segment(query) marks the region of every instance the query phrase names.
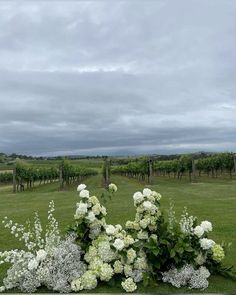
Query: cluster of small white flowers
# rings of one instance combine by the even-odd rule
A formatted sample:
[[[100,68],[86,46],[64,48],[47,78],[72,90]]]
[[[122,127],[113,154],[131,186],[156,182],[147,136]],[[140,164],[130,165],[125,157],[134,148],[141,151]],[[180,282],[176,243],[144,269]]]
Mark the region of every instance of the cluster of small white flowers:
[[[182,287],[183,286],[187,286],[191,289],[206,289],[208,286],[208,279],[210,275],[210,272],[205,267],[201,266],[200,268],[196,269],[191,265],[187,264],[180,269],[178,269],[174,267],[169,270],[169,271],[162,273],[162,278],[163,282],[167,282],[178,288]]]
[[[4,217],[4,219],[2,222],[5,228],[11,229],[10,230],[11,234],[15,236],[19,241],[23,241],[27,249],[30,251],[32,250],[37,246],[34,240],[35,233],[34,235],[31,231],[27,231],[26,227],[22,225],[17,223],[13,223],[13,221],[12,220],[8,220],[8,217]]]
[[[38,275],[41,279],[41,284],[47,286],[51,290],[60,292],[67,293],[71,291],[71,283],[75,278],[79,278],[86,270],[86,264],[81,261],[81,250],[79,246],[75,243],[75,237],[70,235],[64,240],[62,240],[56,248],[54,248],[52,255],[47,258],[41,264],[37,272],[42,276]]]
[[[35,218],[33,231],[26,232],[32,241],[34,236],[34,243],[27,239],[25,243],[27,251],[15,249],[15,250],[0,252],[0,264],[5,263],[10,263],[11,267],[8,269],[7,274],[3,281],[4,286],[1,287],[1,292],[14,288],[18,288],[23,292],[35,292],[37,288],[43,285],[48,287],[48,289],[61,292],[69,292],[71,289],[70,283],[73,279],[81,276],[86,271],[86,265],[80,260],[81,256],[81,252],[80,248],[75,242],[75,237],[69,236],[64,240],[60,240],[58,225],[53,215],[54,208],[54,204],[51,202],[49,206],[48,217],[48,225],[46,231],[45,237],[42,237],[43,230],[38,216],[36,213]],[[6,217],[4,223],[6,227],[12,226],[14,228],[11,231],[15,232],[19,228],[21,234],[19,238],[22,239],[26,230],[23,225],[15,225],[12,221],[6,222]]]
[[[58,222],[54,216],[55,207],[53,202],[52,200],[49,204],[48,217],[48,223],[46,227],[45,242],[44,249],[49,253],[54,250],[55,245],[58,245],[60,241],[60,234]]]
[[[194,222],[196,221],[196,217],[192,216],[189,216],[188,211],[187,213],[186,207],[181,217],[180,221],[179,225],[180,223],[180,228],[182,233],[188,234],[192,234],[194,230],[193,225],[194,227]]]

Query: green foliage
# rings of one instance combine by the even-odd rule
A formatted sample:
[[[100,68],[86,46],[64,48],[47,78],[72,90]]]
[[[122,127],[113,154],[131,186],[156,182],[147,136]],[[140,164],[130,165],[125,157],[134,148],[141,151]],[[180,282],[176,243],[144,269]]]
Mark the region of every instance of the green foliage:
[[[145,176],[148,176],[149,170],[149,165],[147,160],[146,159],[142,159],[140,160],[132,161],[127,164],[128,165],[116,166],[112,168],[112,173],[115,174],[119,174],[130,177],[139,178],[145,178]]]
[[[193,161],[195,161],[195,168],[200,177],[202,172],[208,175],[211,175],[216,177],[224,172],[228,173],[232,178],[232,173],[234,169],[234,157],[233,153],[220,153],[208,157],[196,159],[191,155],[181,155],[178,159],[166,160],[159,160],[153,161],[153,169],[154,173],[165,176],[169,176],[173,175],[181,179],[183,175],[187,174],[191,178],[193,171]],[[145,176],[148,176],[149,171],[147,158],[141,158],[130,162],[125,165],[116,166],[112,167],[112,173],[145,180]]]
[[[0,183],[8,183],[12,182],[13,177],[12,172],[0,172]]]
[[[56,167],[38,168],[35,167],[22,160],[18,159],[16,161],[16,179],[17,183],[23,185],[21,184],[26,183],[28,187],[32,187],[35,181],[44,182],[51,181],[57,179],[59,175],[58,170]]]
[[[67,160],[69,159],[65,159],[61,161],[60,167],[62,167],[62,174],[63,182],[66,182],[66,184],[69,184],[76,181],[79,182],[84,178],[89,176],[96,175],[98,172],[95,170],[94,169],[77,166],[72,165],[71,161]]]
[[[218,172],[221,172],[225,171],[229,173],[231,175],[234,168],[234,157],[232,153],[222,153],[213,156],[197,160],[196,166],[197,170],[201,173],[202,171],[207,174],[211,173],[216,176],[218,175]]]

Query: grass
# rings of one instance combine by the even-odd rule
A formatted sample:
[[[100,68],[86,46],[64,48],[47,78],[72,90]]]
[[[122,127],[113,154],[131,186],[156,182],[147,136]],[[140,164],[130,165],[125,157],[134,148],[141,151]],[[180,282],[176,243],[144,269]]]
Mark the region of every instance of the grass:
[[[233,243],[229,254],[225,260],[225,264],[236,265],[236,180],[222,179],[215,180],[205,179],[204,182],[200,182],[193,184],[184,179],[181,181],[159,177],[154,179],[155,185],[150,185],[151,189],[156,190],[162,194],[161,206],[164,210],[168,209],[170,200],[174,200],[176,215],[179,216],[186,205],[189,213],[198,216],[200,220],[208,220],[212,221],[214,228],[211,238],[219,242],[224,241]],[[17,222],[24,223],[27,218],[32,218],[37,209],[44,225],[47,215],[47,209],[49,201],[54,199],[56,208],[55,215],[63,232],[67,225],[73,223],[73,216],[75,208],[75,204],[78,200],[78,196],[75,190],[76,185],[70,187],[65,191],[59,192],[57,182],[36,187],[32,190],[12,195],[11,186],[0,187],[0,220],[6,215]],[[115,224],[119,223],[123,225],[129,219],[133,219],[135,212],[133,205],[132,196],[134,192],[143,188],[144,184],[140,183],[135,180],[126,178],[119,176],[114,176],[111,181],[118,185],[118,191],[112,201],[107,204],[107,222]],[[207,293],[236,293],[236,282],[217,276],[210,277],[210,284],[208,289],[203,292]],[[168,293],[189,293],[189,290],[185,288],[178,289],[166,284],[158,283],[158,286],[151,285],[147,287],[139,286],[138,292],[154,292],[159,294]],[[0,250],[8,249],[22,246],[0,223]],[[102,186],[101,175],[97,175],[86,180],[85,182],[88,186],[92,194],[100,195],[103,190]],[[119,286],[111,287],[100,285],[95,292],[102,292],[115,293],[122,291]],[[0,282],[5,275],[6,268],[0,266]],[[201,291],[190,291],[193,293]]]

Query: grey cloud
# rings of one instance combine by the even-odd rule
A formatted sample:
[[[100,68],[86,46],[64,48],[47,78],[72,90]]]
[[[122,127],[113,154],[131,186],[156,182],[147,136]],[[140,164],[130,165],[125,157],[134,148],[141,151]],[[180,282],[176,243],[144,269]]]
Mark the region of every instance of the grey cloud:
[[[236,150],[236,141],[234,127],[236,122],[235,115],[236,106],[235,101],[235,60],[236,56],[235,21],[236,4],[232,1],[209,0],[211,1],[182,0],[177,2],[168,1],[120,1],[111,3],[107,1],[41,1],[35,2],[25,1],[18,7],[14,1],[0,3],[0,151],[36,154],[85,153],[93,154],[108,153],[178,152],[202,150]]]

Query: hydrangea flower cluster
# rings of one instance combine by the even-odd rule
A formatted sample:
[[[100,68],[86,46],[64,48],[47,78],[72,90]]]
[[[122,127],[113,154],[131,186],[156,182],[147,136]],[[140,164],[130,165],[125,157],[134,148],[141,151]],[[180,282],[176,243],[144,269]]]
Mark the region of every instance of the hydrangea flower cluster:
[[[202,221],[200,225],[198,225],[192,229],[191,234],[197,238],[200,246],[200,252],[198,256],[195,261],[200,265],[204,263],[208,254],[216,263],[220,263],[225,256],[223,248],[218,244],[217,244],[211,239],[207,238],[208,233],[212,231],[213,227],[212,228],[212,223],[208,221]]]
[[[157,219],[161,216],[161,212],[159,209],[159,202],[161,198],[160,194],[154,191],[152,191],[148,188],[144,188],[143,192],[137,192],[133,195],[134,205],[136,207],[136,211],[135,220],[126,222],[126,229],[134,234],[136,231],[137,239],[142,240],[148,240],[153,233],[157,231]]]
[[[104,217],[106,214],[106,209],[100,203],[97,197],[94,196],[90,197],[85,185],[79,185],[77,189],[82,200],[78,203],[75,215],[75,219],[78,225],[84,222],[88,227],[89,231],[89,236],[91,242],[84,256],[84,259],[87,264],[87,271],[81,278],[77,278],[72,282],[71,287],[74,291],[79,291],[85,289],[93,289],[98,283],[98,281],[109,281],[114,276],[118,274],[124,276],[124,280],[121,285],[126,291],[131,292],[137,288],[136,283],[141,281],[143,272],[148,269],[145,253],[142,251],[137,251],[132,247],[136,240],[122,228],[120,224],[115,225],[107,224]],[[116,192],[117,188],[114,184],[110,184],[109,189],[112,193]],[[83,278],[87,276],[91,277],[91,285]],[[93,220],[88,216],[94,213]]]

